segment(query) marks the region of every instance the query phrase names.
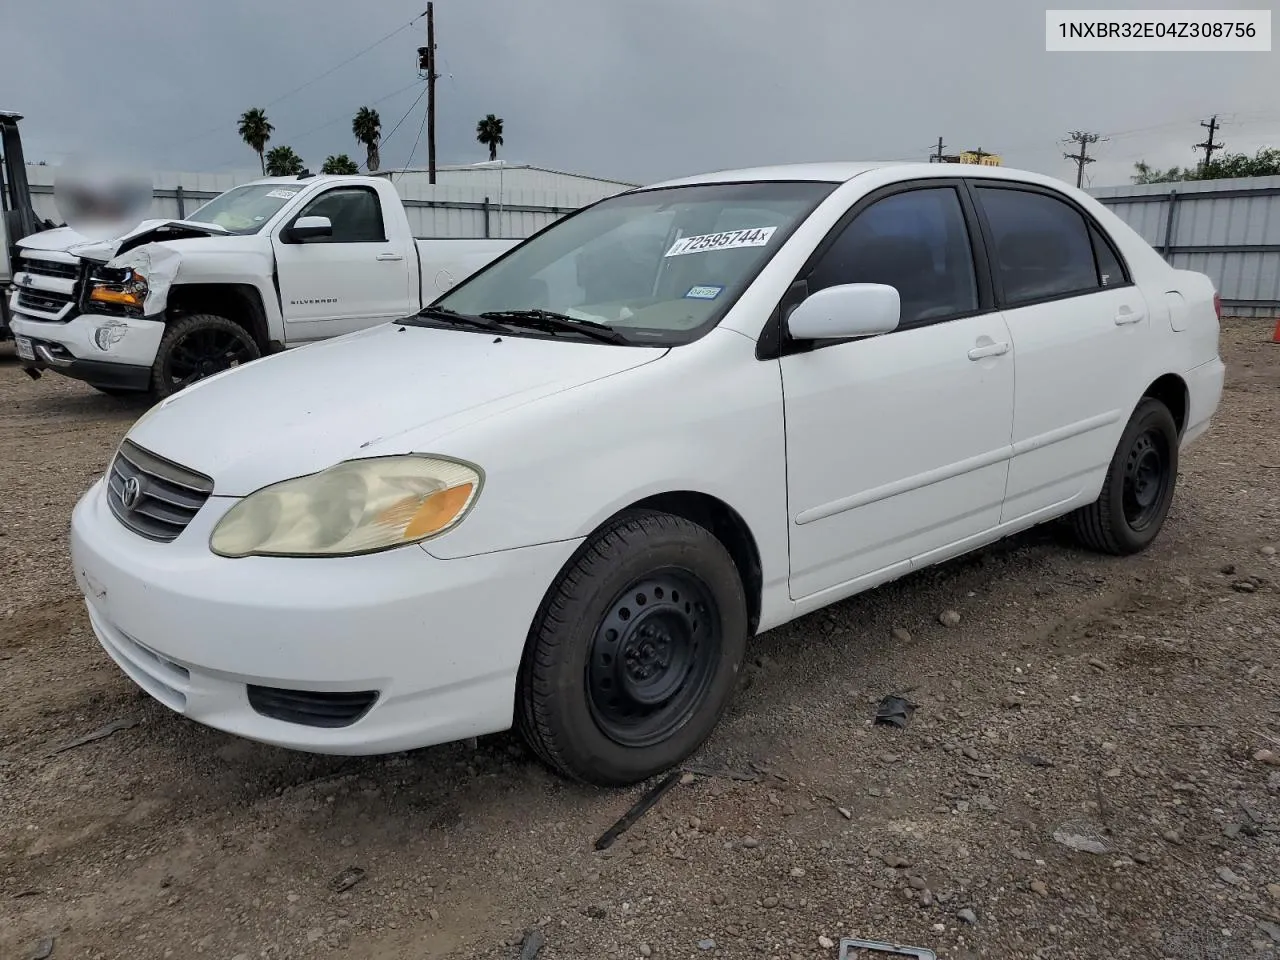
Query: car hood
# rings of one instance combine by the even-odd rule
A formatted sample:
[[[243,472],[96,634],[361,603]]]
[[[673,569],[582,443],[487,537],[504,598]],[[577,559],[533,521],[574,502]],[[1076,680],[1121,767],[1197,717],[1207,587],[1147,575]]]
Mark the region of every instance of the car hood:
[[[180,220],[160,219],[149,219],[126,231],[118,237],[105,240],[95,240],[65,226],[31,235],[19,241],[18,246],[23,249],[62,252],[93,260],[108,261],[123,247],[135,247],[155,239],[200,236],[226,236],[227,232],[213,225]]]
[[[165,401],[144,415],[127,434],[133,442],[157,455],[214,478],[214,496],[244,496],[268,484],[318,471],[346,459],[416,452],[448,454],[448,443],[433,443],[443,435],[537,399],[634,368],[663,356],[668,348],[627,347],[562,339],[550,340],[386,324],[355,334],[287,351],[201,381]]]

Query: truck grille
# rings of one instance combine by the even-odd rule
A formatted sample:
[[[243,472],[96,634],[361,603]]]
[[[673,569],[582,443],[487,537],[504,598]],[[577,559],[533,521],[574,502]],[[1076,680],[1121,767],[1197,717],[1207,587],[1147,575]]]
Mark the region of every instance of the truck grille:
[[[20,269],[28,273],[61,279],[77,280],[79,269],[78,264],[25,257],[20,262]]]
[[[122,524],[139,535],[158,542],[172,542],[190,522],[211,494],[214,486],[212,479],[158,457],[126,439],[121,445],[108,475],[108,503],[113,513]]]
[[[20,287],[17,302],[19,307],[43,313],[56,314],[68,304],[74,301],[73,296],[51,291],[43,291],[39,293]]]

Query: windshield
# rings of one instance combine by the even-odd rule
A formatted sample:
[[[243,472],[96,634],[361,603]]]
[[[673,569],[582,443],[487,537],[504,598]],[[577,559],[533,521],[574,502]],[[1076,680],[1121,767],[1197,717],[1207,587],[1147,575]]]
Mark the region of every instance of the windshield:
[[[609,326],[634,344],[673,345],[690,342],[714,326],[799,223],[835,188],[835,184],[812,182],[753,182],[685,186],[634,192],[610,198],[547,229],[497,263],[473,276],[437,301],[435,306],[473,316],[512,311],[540,310]]]
[[[232,233],[244,235],[256,233],[283,205],[301,191],[302,186],[291,186],[280,184],[255,184],[235,188],[205,204],[185,219],[193,222],[213,224],[222,227]]]

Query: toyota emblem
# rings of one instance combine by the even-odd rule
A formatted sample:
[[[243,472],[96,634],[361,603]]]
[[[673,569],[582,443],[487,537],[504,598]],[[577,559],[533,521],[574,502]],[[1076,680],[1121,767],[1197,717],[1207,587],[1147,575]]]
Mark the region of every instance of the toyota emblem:
[[[126,510],[132,510],[135,506],[141,494],[141,485],[137,477],[128,477],[123,484],[121,494],[121,503]]]

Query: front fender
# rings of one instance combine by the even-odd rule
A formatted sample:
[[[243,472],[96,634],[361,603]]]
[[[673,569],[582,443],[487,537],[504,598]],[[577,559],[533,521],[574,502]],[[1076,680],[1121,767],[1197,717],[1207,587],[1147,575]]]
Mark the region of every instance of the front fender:
[[[475,462],[485,473],[485,486],[470,515],[452,531],[425,546],[432,555],[447,559],[584,537],[617,512],[638,501],[664,493],[693,492],[713,496],[736,510],[750,529],[760,551],[764,582],[787,575],[786,469],[781,384],[777,361],[756,361],[753,341],[729,331],[715,331],[696,343],[674,349],[660,360],[545,398],[431,440],[429,452]]]

